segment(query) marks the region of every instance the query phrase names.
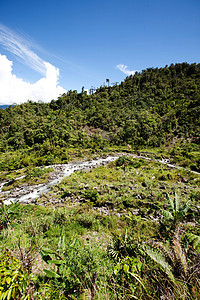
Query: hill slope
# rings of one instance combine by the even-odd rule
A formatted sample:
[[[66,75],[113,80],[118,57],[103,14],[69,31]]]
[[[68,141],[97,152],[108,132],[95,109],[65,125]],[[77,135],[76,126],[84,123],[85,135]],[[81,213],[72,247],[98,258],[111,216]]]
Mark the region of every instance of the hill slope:
[[[175,138],[183,139],[198,144],[199,140],[200,110],[200,64],[192,64],[182,63],[163,68],[148,69],[127,78],[120,85],[111,87],[101,87],[92,95],[70,91],[48,104],[29,102],[2,110],[0,108],[0,151],[2,152],[28,148],[33,150],[42,149],[44,154],[52,152],[57,148],[70,147],[92,148],[97,147],[103,148],[107,145],[123,145],[130,144],[135,148],[147,146],[154,147],[171,142]]]

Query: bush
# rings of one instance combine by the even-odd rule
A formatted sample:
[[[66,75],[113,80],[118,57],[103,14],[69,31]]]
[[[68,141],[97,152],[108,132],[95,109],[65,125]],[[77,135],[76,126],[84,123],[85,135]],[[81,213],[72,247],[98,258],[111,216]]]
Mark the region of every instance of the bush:
[[[28,273],[24,272],[21,265],[19,260],[18,260],[14,257],[7,251],[5,251],[0,257],[0,279],[1,277],[0,284],[0,299],[16,300],[19,299],[24,300],[22,299],[27,299],[28,289],[28,288],[30,284],[30,279]]]
[[[85,194],[85,197],[90,200],[90,201],[95,203],[99,198],[99,194],[97,190],[95,189],[93,190],[87,190]]]

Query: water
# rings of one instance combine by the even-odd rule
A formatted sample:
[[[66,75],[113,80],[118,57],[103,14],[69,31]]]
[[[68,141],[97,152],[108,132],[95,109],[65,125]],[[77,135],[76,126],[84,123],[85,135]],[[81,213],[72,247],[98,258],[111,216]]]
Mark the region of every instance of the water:
[[[7,198],[4,202],[7,205],[11,203],[12,202],[18,201],[21,203],[28,203],[37,198],[42,194],[50,191],[52,186],[59,184],[64,177],[69,176],[74,172],[79,170],[88,169],[96,167],[100,165],[103,165],[115,160],[119,157],[117,156],[110,156],[106,158],[100,158],[96,160],[81,162],[65,164],[56,165],[48,166],[54,168],[55,170],[59,170],[57,173],[57,177],[47,183],[43,184],[25,187],[24,188],[21,192],[19,188],[18,191],[19,190],[18,196],[13,197],[11,196]],[[6,181],[0,185],[0,190],[1,194],[7,194],[11,192],[7,191],[9,192],[2,192],[3,185],[4,186],[9,181]]]
[[[10,202],[18,201],[22,203],[28,203],[37,198],[42,194],[50,191],[52,186],[59,184],[64,177],[69,176],[74,172],[79,170],[88,169],[88,170],[97,166],[106,164],[117,159],[120,155],[116,156],[110,156],[106,158],[99,158],[99,159],[82,162],[71,163],[67,164],[61,164],[49,166],[47,167],[51,167],[58,171],[56,175],[57,177],[44,184],[36,185],[32,186],[24,187],[22,192],[20,189],[15,189],[15,193],[18,196],[11,196],[7,198],[4,202],[6,205],[12,203]],[[151,160],[159,162],[162,164],[166,165],[171,168],[182,169],[186,170],[192,173],[199,174],[198,172],[189,170],[169,163],[169,160],[167,159],[158,160],[147,157],[133,155],[129,155],[136,158],[142,158],[146,160]],[[10,191],[2,192],[3,186],[10,181],[7,181],[0,184],[0,191],[2,195],[9,195]],[[21,177],[15,179],[23,178],[25,176],[21,176]]]

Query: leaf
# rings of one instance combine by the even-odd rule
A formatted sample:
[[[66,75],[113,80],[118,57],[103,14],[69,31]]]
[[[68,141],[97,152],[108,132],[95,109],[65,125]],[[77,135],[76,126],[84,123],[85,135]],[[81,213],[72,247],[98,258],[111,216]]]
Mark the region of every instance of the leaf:
[[[66,247],[65,242],[65,228],[63,225],[62,229],[58,244],[58,251],[62,251],[60,250],[64,251]]]
[[[186,214],[188,210],[190,205],[189,206],[190,202],[189,200],[187,203],[185,203],[181,209],[181,212],[184,216]]]
[[[9,278],[8,276],[6,279],[7,284],[10,284],[11,280],[10,276]]]
[[[7,300],[10,300],[11,298],[12,288],[10,288],[7,295]]]
[[[186,233],[186,238],[190,241],[188,242],[193,243],[193,248],[197,250],[198,253],[200,250],[200,236],[190,233]]]
[[[8,294],[9,290],[5,291],[2,295],[2,298],[3,300],[6,299],[6,298]]]
[[[174,204],[174,208],[176,213],[179,211],[180,207],[180,202],[176,193],[175,191]]]
[[[42,249],[40,252],[40,253],[46,255],[53,254],[57,253],[55,251],[48,249]]]
[[[171,212],[166,210],[161,210],[161,214],[163,215],[166,220],[173,220],[174,218]]]
[[[129,271],[129,266],[126,264],[124,264],[123,269],[125,273],[128,273]]]
[[[90,290],[88,289],[84,289],[84,292],[79,296],[78,300],[89,300],[91,298],[90,295]]]
[[[63,261],[61,260],[50,260],[52,261],[48,261],[48,263],[53,263],[51,264],[59,265],[63,264]]]
[[[145,289],[146,291],[146,289],[143,283],[142,282],[141,277],[140,279],[138,275],[137,277],[134,273],[131,272],[128,272],[131,276],[135,278],[143,287]]]
[[[15,299],[16,293],[16,288],[15,286],[12,290],[12,298]]]
[[[169,194],[167,194],[167,199],[170,205],[172,213],[173,211],[174,213],[175,206],[174,208],[174,204],[172,200],[169,196]]]
[[[144,249],[147,255],[149,255],[151,259],[158,263],[163,270],[174,283],[175,281],[175,279],[173,274],[171,270],[171,267],[165,259],[163,255],[155,249],[149,248],[151,247],[146,246]]]
[[[42,270],[46,273],[46,274],[48,277],[53,278],[60,278],[60,274],[59,276],[56,272],[45,269]]]

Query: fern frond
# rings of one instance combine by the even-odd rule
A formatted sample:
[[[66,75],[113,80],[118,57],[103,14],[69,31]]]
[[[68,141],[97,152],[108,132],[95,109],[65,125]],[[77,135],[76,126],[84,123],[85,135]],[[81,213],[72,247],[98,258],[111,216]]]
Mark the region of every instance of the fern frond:
[[[170,245],[167,241],[166,243],[158,243],[158,245],[157,245],[161,252],[163,253],[164,257],[165,257],[169,260],[170,258],[170,261],[173,261],[173,254],[171,250]]]
[[[200,252],[200,236],[190,233],[186,233],[186,237],[189,241],[189,242],[193,244],[193,248],[196,250],[198,251],[196,252]]]
[[[175,209],[174,205],[174,202],[172,200],[169,196],[169,194],[165,195],[167,196],[167,199],[170,205],[170,209],[173,213]]]
[[[171,281],[175,282],[175,280],[174,276],[172,272],[172,269],[168,262],[167,262],[162,254],[156,250],[151,248],[148,246],[147,245],[144,249],[145,253],[154,261],[156,262],[167,275],[170,279]]]
[[[109,255],[115,259],[117,259],[119,253],[117,252],[119,251],[113,250],[115,249],[112,248],[108,249],[108,251]]]
[[[91,294],[89,289],[84,289],[83,293],[79,296],[78,300],[87,300],[91,299],[91,295],[89,294]]]
[[[62,252],[66,249],[65,238],[65,228],[63,225],[62,229],[58,244],[58,252],[62,251]]]
[[[175,191],[174,203],[174,207],[175,213],[179,212],[180,206],[180,202],[178,197]]]
[[[181,211],[181,212],[184,216],[186,214],[188,210],[190,205],[189,206],[190,202],[189,200],[188,202],[184,204],[180,211]]]
[[[171,212],[166,210],[161,210],[161,214],[163,215],[166,220],[173,220],[174,218]]]

